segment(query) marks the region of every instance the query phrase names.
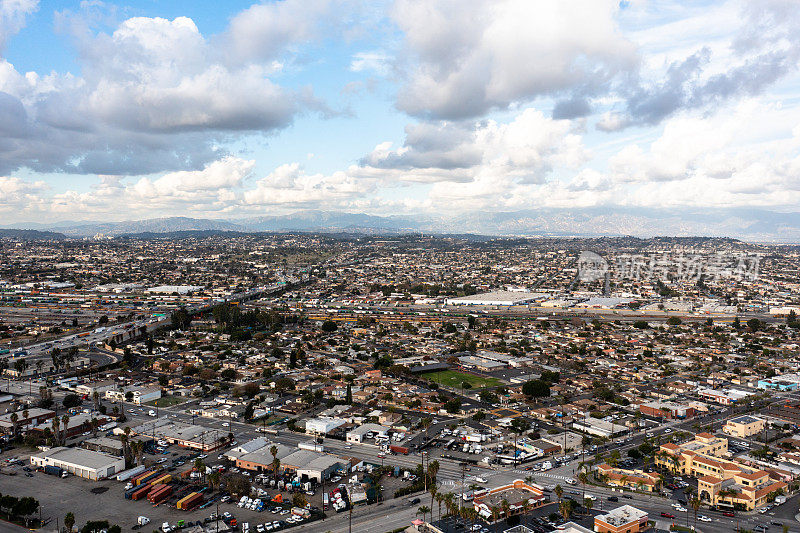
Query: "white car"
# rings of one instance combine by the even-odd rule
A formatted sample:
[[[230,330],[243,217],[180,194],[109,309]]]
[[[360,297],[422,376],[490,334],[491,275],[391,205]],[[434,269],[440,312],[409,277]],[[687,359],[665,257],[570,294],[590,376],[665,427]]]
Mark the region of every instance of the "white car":
[[[676,507],[675,510],[679,512],[687,512],[687,508],[680,506],[678,507]]]
[[[697,519],[703,522],[711,522],[712,520],[712,519],[704,515],[700,515]]]

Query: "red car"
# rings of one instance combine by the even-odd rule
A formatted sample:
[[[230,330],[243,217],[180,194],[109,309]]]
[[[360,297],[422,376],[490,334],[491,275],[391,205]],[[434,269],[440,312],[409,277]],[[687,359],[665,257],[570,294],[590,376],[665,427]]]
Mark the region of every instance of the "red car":
[[[726,511],[722,512],[723,516],[730,517],[734,517],[735,515],[736,514],[732,511]]]
[[[675,518],[675,515],[669,513],[663,512],[661,512],[661,517],[668,518]]]

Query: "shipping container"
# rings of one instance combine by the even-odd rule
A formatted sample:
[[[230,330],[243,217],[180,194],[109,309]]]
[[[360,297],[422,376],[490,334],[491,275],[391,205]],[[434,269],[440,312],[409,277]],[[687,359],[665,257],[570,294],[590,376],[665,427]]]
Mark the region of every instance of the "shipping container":
[[[167,498],[172,494],[173,490],[172,486],[168,485],[163,485],[158,489],[156,489],[148,495],[148,502],[155,504],[159,504]]]
[[[157,485],[161,485],[169,483],[172,480],[172,476],[169,474],[165,474],[158,477],[156,478],[149,483],[154,486]]]
[[[198,492],[193,492],[179,501],[176,508],[183,510],[190,510],[203,502],[204,498],[202,493]]]
[[[390,445],[392,446],[389,446],[390,451],[394,452],[395,453],[404,455],[408,455],[409,451],[410,450],[406,447],[394,445]]]
[[[140,478],[136,478],[136,481],[134,481],[134,485],[140,485],[144,484],[149,483],[158,478],[163,476],[163,473],[160,471],[155,471],[150,474],[144,477]]]
[[[156,472],[156,470],[147,470],[134,476],[131,480],[131,481],[134,485],[135,486],[140,484],[142,480],[148,476],[149,476]]]
[[[145,484],[138,487],[138,489],[134,491],[131,495],[131,499],[135,501],[145,498],[153,488],[149,484]]]

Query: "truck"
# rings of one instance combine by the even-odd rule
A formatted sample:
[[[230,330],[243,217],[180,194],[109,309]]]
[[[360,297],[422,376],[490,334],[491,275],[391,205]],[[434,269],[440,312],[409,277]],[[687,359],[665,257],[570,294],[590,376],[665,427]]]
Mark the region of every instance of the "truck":
[[[323,453],[324,449],[323,445],[318,444],[314,442],[301,442],[297,445],[299,449],[308,450]]]
[[[144,516],[139,516],[137,520],[137,524],[141,526],[148,525],[146,524],[150,523],[150,519],[148,517]]]
[[[44,467],[44,473],[50,475],[61,476],[65,472],[62,468],[54,466],[48,465]]]
[[[407,455],[409,454],[409,450],[407,447],[395,445],[388,446],[390,451],[397,454]]]

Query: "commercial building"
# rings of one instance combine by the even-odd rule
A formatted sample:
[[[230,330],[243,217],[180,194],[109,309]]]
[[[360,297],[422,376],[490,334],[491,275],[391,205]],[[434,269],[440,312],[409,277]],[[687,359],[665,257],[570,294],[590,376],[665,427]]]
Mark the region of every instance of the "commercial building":
[[[648,514],[644,511],[629,505],[624,505],[601,515],[595,516],[594,527],[594,531],[598,533],[637,533],[648,529]]]
[[[751,395],[753,393],[736,389],[716,389],[704,388],[699,390],[698,391],[698,395],[703,399],[723,405],[731,405],[738,402]]]
[[[760,434],[766,428],[766,421],[759,417],[748,415],[744,415],[736,418],[729,419],[723,427],[723,432],[734,437],[741,438],[746,438],[751,436]]]
[[[114,456],[99,452],[76,448],[57,447],[30,455],[30,462],[32,466],[39,467],[52,466],[61,468],[74,475],[91,480],[99,480],[107,478],[123,470],[125,465],[123,458]]]
[[[473,498],[473,505],[478,514],[488,522],[503,520],[515,515],[521,514],[544,505],[548,500],[542,488],[533,484],[528,484],[521,480],[515,480],[510,484],[491,489],[488,493]],[[504,502],[508,503],[507,512],[504,508]]]
[[[305,424],[306,433],[313,435],[325,435],[337,428],[347,423],[345,420],[336,418],[314,418],[312,419],[308,419]]]
[[[82,442],[82,447],[88,450],[101,452],[107,454],[117,456],[122,456],[124,451],[123,443],[120,440],[108,437],[97,437],[88,439]]]
[[[161,398],[161,388],[157,386],[129,386],[121,389],[107,390],[105,393],[105,398],[114,401],[129,401],[137,405],[140,405]]]
[[[597,467],[597,473],[602,477],[604,482],[609,485],[633,490],[642,491],[653,492],[657,491],[661,481],[661,476],[655,473],[649,473],[642,470],[629,470],[613,467],[607,464],[602,464]]]
[[[382,425],[370,423],[366,423],[347,432],[346,437],[346,441],[350,443],[362,443],[366,439],[368,434],[372,434],[376,436],[386,436],[390,428]]]
[[[38,408],[30,408],[28,409],[16,411],[16,425],[12,420],[13,413],[9,413],[0,415],[0,433],[10,434],[16,426],[17,431],[24,431],[31,427],[35,427],[42,424],[46,424],[49,420],[55,417],[55,412],[51,410]],[[27,411],[27,417],[24,416]]]
[[[628,432],[628,428],[624,425],[589,416],[584,419],[579,418],[574,420],[572,425],[573,429],[583,431],[592,435],[608,438],[626,433]]]
[[[687,405],[666,401],[654,401],[641,404],[639,409],[642,414],[656,418],[675,419],[683,419],[695,417],[696,412],[694,408]]]
[[[727,503],[741,510],[746,510],[750,511],[763,506],[770,502],[772,497],[786,490],[787,484],[781,481],[775,481],[770,478],[769,473],[763,470],[756,470],[741,466],[737,469],[729,470],[723,472],[727,477],[708,475],[698,477],[698,493],[701,501],[714,505],[721,503]]]
[[[166,417],[161,417],[154,420],[146,422],[138,426],[131,428],[132,434],[137,436],[148,437],[154,440],[163,439],[171,444],[175,444],[187,448],[204,451],[209,451],[223,446],[228,440],[228,432],[209,429],[203,426],[174,421]],[[115,428],[115,433],[122,433],[122,428]]]
[[[694,475],[695,461],[707,457],[715,458],[726,454],[728,450],[728,439],[717,437],[709,433],[704,432],[696,434],[693,440],[679,445],[671,443],[661,445],[660,452],[656,456],[656,465],[676,473]]]

